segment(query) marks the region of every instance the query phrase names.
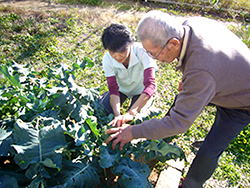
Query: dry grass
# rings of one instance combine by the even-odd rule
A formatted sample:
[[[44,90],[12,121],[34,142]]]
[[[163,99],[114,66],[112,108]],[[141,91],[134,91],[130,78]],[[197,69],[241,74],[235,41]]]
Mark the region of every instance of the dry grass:
[[[127,10],[121,11],[113,6],[100,8],[98,7],[93,7],[81,5],[69,5],[55,4],[52,6],[48,6],[47,2],[33,1],[21,1],[16,3],[8,2],[0,2],[0,10],[4,12],[11,12],[15,13],[19,15],[31,16],[40,17],[41,19],[49,17],[52,14],[57,14],[62,16],[69,17],[74,11],[78,17],[80,21],[91,23],[97,26],[104,26],[110,23],[116,22],[125,23],[135,27],[142,16],[146,12],[142,12]]]

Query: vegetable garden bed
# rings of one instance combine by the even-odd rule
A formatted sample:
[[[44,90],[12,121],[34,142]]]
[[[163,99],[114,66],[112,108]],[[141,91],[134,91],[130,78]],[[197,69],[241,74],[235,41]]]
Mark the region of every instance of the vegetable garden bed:
[[[184,154],[182,150],[175,145],[169,144],[163,140],[149,141],[142,141],[135,144],[127,143],[122,151],[118,150],[118,145],[115,150],[111,150],[111,143],[108,145],[104,144],[107,137],[104,133],[108,127],[107,124],[112,120],[113,115],[107,116],[104,108],[98,100],[99,94],[97,90],[92,88],[88,89],[78,86],[74,81],[74,74],[76,70],[94,66],[90,59],[85,58],[83,62],[76,61],[71,69],[64,65],[58,66],[47,71],[47,77],[42,77],[28,65],[24,66],[17,64],[13,62],[9,65],[4,65],[0,67],[0,72],[6,77],[3,81],[3,85],[0,89],[1,115],[2,119],[0,122],[0,149],[2,164],[0,170],[0,181],[4,187],[70,187],[82,187],[86,188],[103,187],[133,187],[140,188],[153,187],[149,181],[150,169],[148,165],[137,162],[131,159],[132,154],[134,159],[140,158],[143,154],[146,161],[154,159],[164,162],[170,159],[183,158]]]

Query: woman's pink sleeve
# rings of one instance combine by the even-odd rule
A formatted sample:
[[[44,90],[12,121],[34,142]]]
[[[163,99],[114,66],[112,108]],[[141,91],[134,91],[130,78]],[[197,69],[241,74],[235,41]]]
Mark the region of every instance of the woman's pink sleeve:
[[[148,95],[150,99],[150,97],[155,93],[155,86],[156,88],[155,79],[155,68],[153,67],[151,67],[144,70],[144,79],[143,83],[145,87],[142,93],[144,93]]]
[[[119,87],[117,83],[116,78],[115,76],[110,76],[112,77],[106,77],[107,81],[110,94],[110,95],[114,94],[115,95],[120,96],[119,89]]]

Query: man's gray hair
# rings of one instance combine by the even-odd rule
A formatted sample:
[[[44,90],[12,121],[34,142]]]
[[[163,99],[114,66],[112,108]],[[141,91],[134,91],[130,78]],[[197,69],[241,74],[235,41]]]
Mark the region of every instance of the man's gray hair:
[[[137,32],[139,40],[143,42],[145,39],[149,39],[154,46],[156,46],[163,47],[170,38],[173,38],[182,39],[184,32],[183,26],[173,17],[161,11],[153,10],[145,14],[139,22],[138,26],[138,30]]]

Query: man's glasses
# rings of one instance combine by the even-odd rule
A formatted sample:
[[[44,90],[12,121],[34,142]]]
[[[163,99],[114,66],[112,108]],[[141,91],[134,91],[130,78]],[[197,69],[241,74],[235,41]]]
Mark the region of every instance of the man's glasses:
[[[158,57],[162,52],[167,45],[171,39],[176,38],[174,37],[173,37],[169,39],[163,47],[161,51],[154,57],[151,53],[152,52],[147,51],[147,53],[149,56],[150,57],[154,59],[157,59]]]

